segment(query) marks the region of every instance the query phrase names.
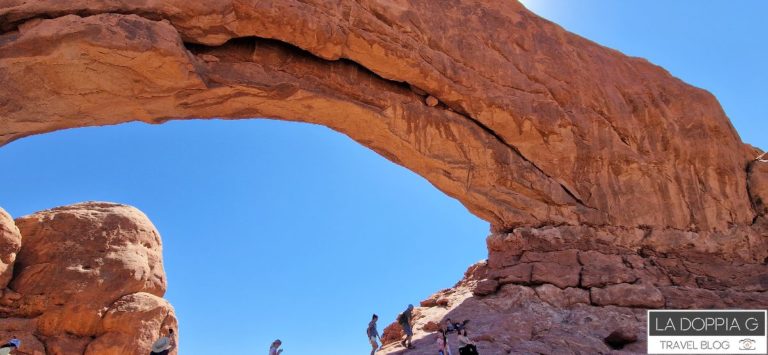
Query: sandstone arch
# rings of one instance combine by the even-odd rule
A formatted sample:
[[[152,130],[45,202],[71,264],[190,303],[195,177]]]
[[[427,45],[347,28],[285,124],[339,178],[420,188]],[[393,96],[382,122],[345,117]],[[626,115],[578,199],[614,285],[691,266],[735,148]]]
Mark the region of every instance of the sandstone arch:
[[[276,0],[162,1],[0,1],[0,145],[30,135],[68,128],[114,124],[137,120],[157,124],[173,119],[264,117],[321,124],[338,131],[418,174],[492,224],[488,262],[473,266],[454,289],[442,291],[422,303],[426,314],[442,306],[457,314],[497,312],[492,320],[505,315],[496,306],[522,302],[531,307],[520,312],[571,312],[613,320],[579,335],[578,329],[554,327],[537,345],[526,339],[497,341],[494,349],[551,352],[563,345],[562,338],[579,337],[589,341],[578,345],[584,352],[607,351],[599,340],[610,327],[630,327],[629,334],[642,327],[642,319],[621,320],[637,308],[734,307],[765,307],[768,303],[768,219],[768,165],[755,163],[756,150],[741,141],[714,97],[675,78],[661,68],[588,41],[530,13],[517,2],[470,0]],[[447,313],[442,308],[422,320],[437,320]]]
[[[747,192],[745,167],[753,152],[741,142],[714,97],[685,84],[644,60],[628,57],[573,35],[529,12],[516,2],[344,1],[231,1],[206,2],[205,7],[184,1],[147,2],[141,6],[125,2],[6,1],[0,5],[0,77],[5,85],[0,94],[0,143],[43,132],[72,127],[111,124],[135,120],[157,123],[170,119],[267,117],[323,124],[341,132],[424,177],[501,231],[520,226],[570,224],[645,226],[691,230],[725,230],[729,225],[750,223],[756,215]],[[427,94],[440,100],[434,108],[423,104]]]

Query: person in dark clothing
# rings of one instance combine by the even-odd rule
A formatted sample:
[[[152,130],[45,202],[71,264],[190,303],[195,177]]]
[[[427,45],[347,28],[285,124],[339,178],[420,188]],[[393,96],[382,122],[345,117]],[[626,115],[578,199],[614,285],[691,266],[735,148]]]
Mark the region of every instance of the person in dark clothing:
[[[405,334],[405,340],[401,341],[401,345],[409,349],[413,349],[414,348],[411,341],[413,336],[412,327],[412,319],[413,317],[412,312],[414,308],[414,305],[409,305],[407,309],[398,316],[397,320],[399,324],[402,328]]]

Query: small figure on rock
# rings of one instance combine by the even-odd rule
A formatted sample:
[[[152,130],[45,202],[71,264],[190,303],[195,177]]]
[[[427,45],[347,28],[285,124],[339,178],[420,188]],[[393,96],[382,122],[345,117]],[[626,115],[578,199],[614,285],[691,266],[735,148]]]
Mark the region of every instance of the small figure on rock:
[[[426,97],[425,102],[429,107],[433,107],[437,106],[439,102],[438,99],[430,95]]]
[[[468,337],[466,328],[458,331],[458,340],[461,345],[459,349],[459,355],[479,355],[475,343]]]
[[[284,350],[280,348],[282,344],[281,340],[277,339],[271,344],[269,351],[269,355],[280,355],[283,351]]]
[[[380,348],[379,344],[377,342],[377,337],[381,343],[381,339],[378,332],[376,323],[379,317],[375,314],[373,314],[372,319],[369,323],[367,330],[367,335],[370,343],[372,347],[371,354],[372,355],[376,352],[376,350]]]
[[[152,346],[151,350],[150,355],[169,355],[170,351],[174,349],[176,345],[174,334],[174,330],[172,328],[168,328],[166,335],[161,334],[161,336]]]
[[[440,330],[438,333],[438,337],[437,341],[438,347],[438,354],[441,355],[452,355],[451,352],[450,347],[448,343],[446,334],[447,334],[444,330]]]
[[[413,349],[412,340],[413,333],[412,328],[412,324],[413,316],[412,312],[414,308],[413,304],[409,304],[407,309],[403,312],[397,317],[397,321],[402,328],[405,334],[405,340],[401,341],[401,345],[409,349]]]
[[[16,336],[12,336],[12,338],[6,343],[1,346],[0,347],[0,354],[5,355],[10,354],[13,352],[14,354],[19,347],[20,347],[21,343],[21,342]]]

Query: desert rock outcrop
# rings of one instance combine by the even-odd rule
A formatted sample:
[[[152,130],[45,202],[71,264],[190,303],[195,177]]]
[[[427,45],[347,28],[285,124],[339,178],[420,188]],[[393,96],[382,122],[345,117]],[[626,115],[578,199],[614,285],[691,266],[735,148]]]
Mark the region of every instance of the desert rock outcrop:
[[[471,320],[467,327],[481,354],[580,354],[609,353],[620,350],[624,353],[646,353],[646,309],[666,308],[689,309],[768,308],[768,283],[764,265],[753,263],[742,266],[725,260],[712,260],[712,265],[706,267],[687,261],[679,255],[639,255],[635,253],[626,253],[607,244],[602,248],[588,248],[585,252],[572,244],[561,244],[556,239],[564,235],[560,232],[547,231],[530,235],[516,243],[512,249],[517,251],[517,258],[507,255],[503,260],[495,259],[493,251],[489,261],[472,266],[457,285],[433,295],[415,309],[414,342],[415,350],[404,351],[398,344],[403,332],[395,323],[385,328],[382,338],[385,343],[382,354],[426,355],[435,353],[437,338],[436,328],[448,318],[454,321]],[[553,276],[550,282],[528,278],[505,279],[506,269],[525,264],[550,263],[570,265],[572,254],[577,254],[580,261],[592,260],[608,269],[624,269],[623,275],[632,274],[635,281],[627,284],[627,277],[605,278],[598,285],[583,278],[573,287],[560,287],[556,285],[571,277],[564,274],[560,280]],[[727,285],[710,283],[717,268],[726,268],[722,275],[744,272],[753,276],[747,280],[735,278]],[[498,253],[499,243],[512,247],[512,240],[521,236],[492,235],[488,241]],[[595,263],[580,263],[574,266],[581,275]],[[448,334],[449,343],[455,351],[459,346],[455,334]],[[529,252],[532,246],[543,252]],[[534,257],[525,257],[527,252]]]
[[[145,354],[163,326],[177,328],[173,308],[162,298],[166,288],[160,236],[153,225],[144,214],[132,207],[104,202],[88,202],[39,212],[16,219],[15,223],[21,235],[21,247],[14,265],[15,273],[7,289],[3,291],[0,310],[4,318],[0,325],[0,335],[18,335],[24,343],[21,350],[30,354]]]
[[[749,228],[735,229],[728,234],[699,238],[698,234],[637,229],[560,226],[536,228],[519,228],[509,233],[493,234],[487,238],[489,260],[470,267],[462,280],[452,288],[438,292],[422,302],[416,310],[415,341],[418,350],[408,350],[407,355],[431,354],[437,345],[434,324],[442,324],[447,317],[456,320],[471,319],[469,330],[482,354],[516,354],[607,353],[616,349],[631,353],[645,353],[645,310],[662,308],[691,309],[768,308],[768,268],[765,263],[768,253],[764,228],[760,235]],[[399,327],[393,324],[384,331],[385,354],[401,354]],[[720,242],[696,243],[700,239]],[[456,350],[455,336],[449,336]]]
[[[644,308],[765,307],[768,288],[768,164],[753,161],[760,152],[742,142],[714,96],[689,85],[643,59],[632,58],[579,37],[535,15],[515,1],[326,0],[105,1],[0,1],[0,145],[34,134],[68,128],[140,121],[157,124],[173,119],[217,118],[238,119],[262,117],[322,124],[340,132],[423,177],[491,224],[488,261],[472,267],[460,283],[423,301],[417,327],[438,324],[447,314],[477,318],[471,325],[483,354],[521,353],[636,351],[644,350]],[[115,337],[145,345],[147,333],[128,334],[115,319],[151,318],[149,333],[165,321],[158,318],[170,307],[159,298],[165,286],[151,239],[137,230],[130,237],[150,243],[146,250],[132,243],[126,248],[143,252],[140,263],[115,249],[115,258],[94,263],[91,240],[80,240],[86,247],[66,246],[84,257],[64,270],[49,270],[36,253],[57,253],[59,246],[21,248],[11,289],[4,291],[3,301],[14,304],[19,328],[32,317],[48,349],[122,350],[109,346]],[[76,295],[49,293],[61,275],[88,283],[100,278],[104,269],[131,280],[91,295],[100,313]],[[19,222],[22,234],[64,236],[69,232],[35,227],[58,212],[50,211]],[[98,336],[88,345],[79,337],[60,337],[61,332]],[[431,342],[434,336],[422,331],[418,341]],[[397,326],[392,326],[387,339],[396,338]]]

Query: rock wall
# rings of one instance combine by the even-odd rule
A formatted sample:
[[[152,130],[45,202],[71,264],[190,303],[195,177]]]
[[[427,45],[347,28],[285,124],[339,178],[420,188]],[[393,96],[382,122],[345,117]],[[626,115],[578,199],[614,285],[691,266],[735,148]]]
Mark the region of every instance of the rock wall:
[[[600,230],[589,227],[551,227],[538,229],[522,228],[511,233],[491,235],[488,239],[490,253],[485,273],[473,290],[475,295],[482,296],[493,294],[501,287],[508,284],[532,286],[541,285],[553,285],[559,290],[593,305],[644,308],[706,309],[711,308],[764,308],[768,306],[768,270],[765,263],[768,253],[765,237],[747,228],[735,229],[726,234],[704,238],[690,232],[611,229]],[[697,243],[699,239],[720,240],[720,244],[707,244]],[[760,223],[764,234],[768,224],[763,218]]]
[[[328,0],[100,1],[0,1],[0,145],[26,136],[68,128],[140,121],[157,124],[172,119],[264,117],[321,124],[338,131],[420,175],[491,224],[488,262],[474,267],[456,287],[437,294],[420,309],[419,342],[434,341],[428,331],[446,315],[471,316],[484,354],[519,353],[606,352],[625,345],[628,351],[642,351],[644,309],[663,307],[765,307],[768,242],[768,164],[753,162],[758,150],[742,143],[716,99],[706,91],[688,85],[657,66],[588,41],[534,15],[516,1]],[[98,336],[89,346],[108,348],[112,338],[128,339],[122,321],[151,316],[156,325],[168,305],[158,298],[165,285],[144,266],[132,270],[143,276],[93,299],[109,309],[95,316],[93,308],[66,306],[81,299],[69,296],[63,301],[8,292],[15,319],[0,329],[35,329],[50,349],[86,349],[82,338],[66,338],[61,332]],[[0,280],[8,277],[15,253],[19,252],[10,289],[53,295],[24,280],[26,267],[52,272],[16,243],[18,235],[11,226],[0,230]],[[56,318],[40,323],[45,314],[70,314],[85,320],[76,326]],[[25,220],[19,223],[22,236],[50,233]],[[80,263],[72,277],[90,279],[92,263]],[[129,336],[140,343],[155,329]],[[387,334],[396,339],[396,325]]]
[[[15,224],[9,218],[4,220],[2,231],[13,231],[16,237],[9,243],[4,239],[0,241],[0,250],[15,250],[17,254],[15,262],[10,264],[14,271],[12,278],[0,293],[0,339],[7,339],[13,334],[22,340],[21,354],[83,354],[146,355],[162,328],[177,327],[173,307],[162,297],[167,287],[162,264],[162,252],[160,236],[145,215],[133,207],[103,202],[88,202],[44,211],[16,219]],[[8,216],[4,211],[0,216]]]
[[[470,319],[469,332],[482,354],[564,354],[625,352],[646,353],[646,309],[726,309],[735,308],[768,309],[768,231],[768,220],[763,216],[755,223],[754,228],[735,227],[727,232],[703,237],[696,233],[672,230],[632,229],[613,227],[567,226],[534,228],[522,227],[508,233],[491,234],[487,239],[489,259],[470,268],[463,279],[454,287],[437,293],[422,302],[416,310],[415,349],[406,352],[413,355],[432,354],[436,348],[436,331],[447,318],[457,321]],[[397,343],[403,336],[400,327],[393,323],[384,330],[384,355],[405,353]],[[454,349],[459,348],[455,336],[448,336]]]

